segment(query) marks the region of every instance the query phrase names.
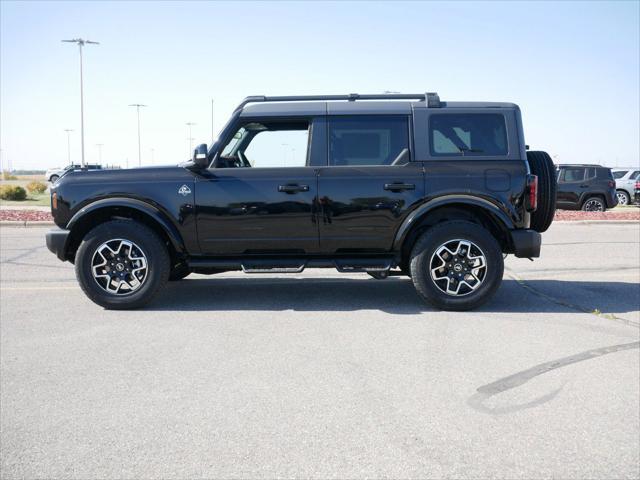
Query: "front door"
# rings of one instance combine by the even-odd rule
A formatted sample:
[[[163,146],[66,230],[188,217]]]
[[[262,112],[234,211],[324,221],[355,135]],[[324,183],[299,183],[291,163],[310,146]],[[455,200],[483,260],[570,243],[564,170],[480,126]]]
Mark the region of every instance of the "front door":
[[[318,219],[320,235],[320,251],[326,254],[358,254],[385,253],[391,250],[395,234],[407,214],[424,198],[424,175],[422,163],[411,161],[409,129],[409,117],[400,115],[354,115],[329,117],[328,124],[329,165],[319,170],[318,181]]]
[[[585,181],[585,167],[565,167],[560,170],[557,188],[557,202],[559,206],[577,207],[581,198],[583,193],[589,186]]]
[[[308,148],[312,122],[307,119],[292,120],[243,121],[233,136],[217,156],[213,167],[199,177],[195,187],[198,235],[201,251],[206,255],[287,254],[301,254],[318,252],[318,234],[314,199],[317,194],[317,177],[314,168],[310,166]]]

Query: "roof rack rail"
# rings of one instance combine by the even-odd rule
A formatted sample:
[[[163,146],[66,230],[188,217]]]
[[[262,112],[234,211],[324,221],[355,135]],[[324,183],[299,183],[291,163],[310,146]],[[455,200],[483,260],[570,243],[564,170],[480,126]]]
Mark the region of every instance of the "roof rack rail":
[[[346,101],[367,100],[412,100],[425,101],[428,107],[433,108],[437,108],[441,106],[438,94],[434,92],[428,92],[419,94],[361,94],[353,93],[346,95],[319,95],[297,96],[248,96],[237,106],[236,111],[240,110],[246,105],[250,103],[271,102],[319,101],[346,100]]]

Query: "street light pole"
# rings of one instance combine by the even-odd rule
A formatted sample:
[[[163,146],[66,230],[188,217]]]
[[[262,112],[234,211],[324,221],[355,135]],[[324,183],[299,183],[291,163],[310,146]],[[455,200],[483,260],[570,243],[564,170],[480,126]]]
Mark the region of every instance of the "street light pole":
[[[68,153],[68,165],[71,165],[70,154],[70,133],[74,131],[73,129],[66,129],[64,130],[67,134]]]
[[[137,120],[138,142],[138,150],[139,166],[141,166],[141,147],[140,126],[140,107],[147,107],[147,105],[141,104],[131,104],[128,106],[132,107],[136,107],[137,111]]]
[[[189,128],[189,153],[187,158],[191,158],[193,152],[192,143],[193,138],[192,137],[192,126],[196,125],[197,124],[192,122],[188,122],[184,125],[187,125]]]
[[[96,144],[97,148],[98,146],[99,160],[99,164],[102,165],[102,150],[103,144]]]
[[[75,39],[67,40],[62,40],[62,42],[72,43],[76,43],[79,48],[80,60],[80,86],[81,120],[81,165],[83,169],[85,166],[84,143],[84,117],[83,94],[83,70],[82,53],[82,49],[85,44],[94,44],[98,45],[100,42],[96,42],[79,38]]]

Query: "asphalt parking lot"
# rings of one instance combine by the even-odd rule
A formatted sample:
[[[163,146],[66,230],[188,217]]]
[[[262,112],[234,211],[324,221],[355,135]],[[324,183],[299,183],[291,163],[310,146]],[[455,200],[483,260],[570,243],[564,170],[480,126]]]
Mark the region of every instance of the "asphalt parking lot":
[[[0,228],[1,478],[266,478],[283,477],[344,478],[382,477],[405,478],[637,478],[640,474],[639,416],[640,224],[555,223],[545,235],[541,260],[507,258],[504,283],[493,301],[474,313],[437,312],[420,302],[409,279],[398,277],[379,281],[362,274],[347,275],[313,269],[296,276],[225,274],[209,277],[194,275],[167,288],[162,298],[143,311],[107,312],[88,301],[77,286],[72,265],[60,263],[44,246],[44,228]]]

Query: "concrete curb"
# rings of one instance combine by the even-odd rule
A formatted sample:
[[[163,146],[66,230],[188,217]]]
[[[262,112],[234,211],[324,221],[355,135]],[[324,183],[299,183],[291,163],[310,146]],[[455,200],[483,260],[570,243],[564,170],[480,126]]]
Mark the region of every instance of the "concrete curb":
[[[54,221],[0,221],[0,226],[9,227],[27,227],[25,228],[34,227],[55,226]]]
[[[635,223],[640,225],[640,220],[629,220],[613,219],[609,220],[599,219],[597,220],[554,220],[553,223],[570,224],[630,224]]]

